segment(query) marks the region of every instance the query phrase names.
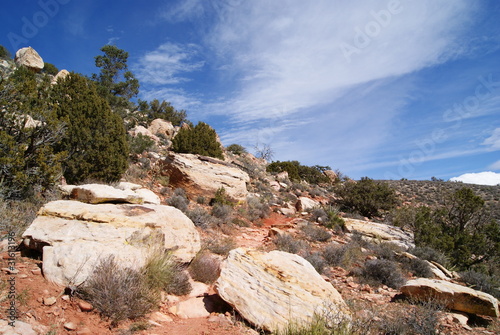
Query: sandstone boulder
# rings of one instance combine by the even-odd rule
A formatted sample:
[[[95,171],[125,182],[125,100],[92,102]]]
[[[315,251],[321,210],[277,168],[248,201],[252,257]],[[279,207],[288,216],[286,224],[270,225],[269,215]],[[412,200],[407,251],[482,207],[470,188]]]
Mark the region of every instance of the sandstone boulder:
[[[495,317],[499,317],[499,313],[498,300],[489,294],[482,292],[463,286],[446,281],[422,278],[408,281],[400,290],[407,297],[418,299],[435,299],[445,304],[447,308],[458,311],[467,313],[483,315]]]
[[[331,183],[333,183],[337,181],[338,180],[338,176],[337,173],[331,170],[327,170],[323,172],[325,176],[327,176]]]
[[[272,251],[268,253],[247,249],[239,248],[231,251],[227,259],[223,262],[221,274],[216,283],[216,288],[220,297],[232,306],[248,321],[258,327],[268,331],[282,329],[292,320],[299,323],[311,321],[315,314],[332,316],[331,323],[350,322],[350,311],[338,291],[318,274],[312,265],[300,256],[280,251]]]
[[[43,274],[50,281],[62,285],[77,285],[86,279],[100,259],[113,255],[122,266],[137,268],[142,266],[151,252],[158,249],[171,250],[174,256],[183,262],[190,262],[200,249],[200,236],[191,220],[176,208],[162,205],[102,204],[93,205],[69,200],[61,200],[48,203],[40,209],[38,216],[23,234],[24,246],[43,252]]]
[[[36,51],[31,47],[27,47],[17,50],[15,57],[15,61],[18,66],[25,66],[30,69],[36,72],[40,72],[44,67],[44,61]]]
[[[367,221],[346,218],[345,221],[346,227],[350,233],[355,231],[359,233],[364,237],[372,240],[375,242],[380,242],[380,241],[393,243],[405,249],[407,249],[415,247],[413,235],[409,232],[403,231],[401,228],[389,225]]]
[[[158,136],[162,136],[170,140],[173,138],[176,133],[176,129],[172,124],[171,122],[161,119],[157,119],[153,120],[148,128],[149,132],[154,135]]]
[[[320,203],[312,199],[305,197],[299,197],[296,203],[295,207],[298,212],[302,212],[314,209],[315,208],[320,206]]]
[[[64,80],[69,74],[70,76],[70,72],[64,69],[62,70],[60,70],[54,77],[51,82],[52,85],[56,85],[59,80]]]
[[[245,200],[248,194],[246,185],[250,180],[248,174],[233,166],[217,159],[191,154],[176,154],[172,153],[161,162],[162,166],[162,174],[169,176],[170,185],[174,187],[182,187],[190,196],[198,196],[213,197],[218,189],[224,187],[227,195],[234,200]]]
[[[140,134],[148,137],[157,143],[161,142],[160,141],[160,139],[150,131],[146,128],[143,126],[138,126],[134,128],[133,128],[128,131],[129,135],[130,135],[135,138],[136,137]]]
[[[38,333],[34,330],[32,326],[27,323],[24,322],[19,320],[15,320],[13,324],[14,324],[14,328],[10,323],[9,325],[10,322],[6,320],[0,320],[0,335],[37,335]]]

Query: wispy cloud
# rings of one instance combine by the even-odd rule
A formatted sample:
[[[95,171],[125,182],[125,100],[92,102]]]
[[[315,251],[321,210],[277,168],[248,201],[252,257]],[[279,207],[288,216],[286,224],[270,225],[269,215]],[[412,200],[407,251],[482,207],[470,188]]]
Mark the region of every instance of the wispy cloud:
[[[147,84],[160,85],[169,85],[189,81],[185,74],[191,72],[200,70],[206,62],[199,60],[198,53],[199,48],[194,44],[182,45],[168,42],[161,45],[155,50],[147,53],[140,58],[137,64],[132,67],[140,81]]]
[[[500,128],[496,128],[490,137],[486,138],[482,144],[487,146],[492,150],[500,150]]]
[[[499,171],[500,171],[500,160],[497,161],[489,165],[488,168],[492,170]]]

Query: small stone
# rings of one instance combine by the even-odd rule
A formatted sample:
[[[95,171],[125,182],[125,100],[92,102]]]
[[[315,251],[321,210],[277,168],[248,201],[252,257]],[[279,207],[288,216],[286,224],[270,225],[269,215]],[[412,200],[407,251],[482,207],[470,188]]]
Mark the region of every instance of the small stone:
[[[43,304],[47,306],[51,306],[55,304],[57,300],[55,297],[47,297],[49,298],[44,298],[43,300]]]
[[[78,304],[79,308],[84,312],[92,311],[93,310],[93,306],[89,303],[85,301],[79,301]]]
[[[33,275],[41,275],[42,273],[40,268],[36,268],[38,269],[32,269],[31,272]]]
[[[70,299],[69,295],[64,295],[60,298],[65,301],[70,301]]]
[[[161,324],[152,320],[148,320],[148,323],[152,325],[157,327],[161,327]]]
[[[18,274],[19,272],[19,270],[12,268],[2,268],[2,271],[6,272],[8,274]]]
[[[150,321],[158,322],[159,323],[165,323],[172,322],[173,320],[171,317],[163,313],[157,311],[157,312],[152,313],[150,317]]]
[[[21,274],[17,276],[17,278],[22,279],[24,279],[28,277],[29,276],[25,274]]]
[[[65,324],[63,325],[65,329],[70,330],[75,330],[77,329],[77,325],[73,322],[65,322],[67,323],[63,323]]]

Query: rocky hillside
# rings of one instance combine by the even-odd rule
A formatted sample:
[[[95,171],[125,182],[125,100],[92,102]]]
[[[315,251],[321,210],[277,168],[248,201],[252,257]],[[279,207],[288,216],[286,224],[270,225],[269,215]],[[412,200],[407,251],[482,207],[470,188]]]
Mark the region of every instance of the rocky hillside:
[[[464,186],[470,188],[483,199],[488,210],[496,220],[500,220],[500,186],[491,186],[470,184],[466,184],[458,182],[430,181],[400,180],[390,180],[386,182],[390,185],[400,194],[403,201],[409,202],[415,205],[422,204],[422,205],[435,206],[442,205],[446,194],[449,194]]]

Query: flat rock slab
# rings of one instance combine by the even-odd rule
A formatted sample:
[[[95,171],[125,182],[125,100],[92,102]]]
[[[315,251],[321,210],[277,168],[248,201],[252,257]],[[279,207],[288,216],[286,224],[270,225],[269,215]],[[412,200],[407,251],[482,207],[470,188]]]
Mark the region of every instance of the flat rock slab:
[[[38,216],[23,234],[24,243],[28,248],[43,251],[43,273],[47,279],[60,285],[79,284],[87,278],[99,260],[109,256],[115,256],[115,260],[125,267],[137,268],[143,265],[153,249],[172,250],[172,255],[182,262],[190,262],[200,249],[200,236],[192,221],[179,210],[173,207],[161,205],[103,204],[93,205],[75,201],[61,200],[48,203],[40,209]]]
[[[220,297],[232,306],[248,321],[258,327],[268,331],[282,329],[290,322],[304,323],[309,322],[317,315],[332,315],[331,321],[337,323],[350,321],[350,311],[338,291],[318,274],[312,265],[300,256],[280,251],[272,251],[268,253],[241,248],[231,250],[227,259],[223,262],[221,274],[216,283],[216,288]]]
[[[467,313],[483,315],[495,317],[499,317],[499,311],[498,300],[494,297],[486,293],[446,281],[423,278],[408,281],[400,290],[407,297],[419,299],[436,299],[445,304],[447,308],[458,311]]]
[[[345,219],[346,226],[349,231],[356,231],[365,237],[377,241],[381,241],[393,243],[405,249],[413,248],[415,247],[413,234],[402,230],[401,228],[384,224],[367,221],[352,219]]]

